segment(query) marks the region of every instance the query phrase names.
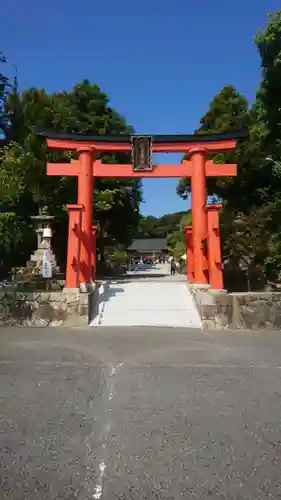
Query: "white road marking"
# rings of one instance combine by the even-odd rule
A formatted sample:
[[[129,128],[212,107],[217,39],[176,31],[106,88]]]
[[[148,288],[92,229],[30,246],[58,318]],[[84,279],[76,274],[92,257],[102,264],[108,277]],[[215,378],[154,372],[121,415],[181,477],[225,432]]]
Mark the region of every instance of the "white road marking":
[[[102,498],[104,487],[104,478],[106,467],[105,459],[102,459],[99,464],[99,475],[96,483],[94,487],[94,492],[92,496],[93,500],[99,500]],[[123,366],[123,363],[119,363],[116,365],[111,365],[109,368],[109,372],[108,374],[109,378],[107,386],[108,388],[108,401],[112,400],[115,393],[114,388],[114,375],[116,375],[117,370]],[[102,439],[101,449],[105,451],[107,447],[108,436],[111,430],[111,422],[108,418],[108,412],[112,408],[106,408],[105,411],[106,415],[106,419],[102,429],[103,441]]]
[[[104,461],[101,461],[99,465],[100,474],[99,477],[98,481],[95,487],[95,492],[93,496],[93,497],[95,500],[99,500],[102,496],[103,490],[103,478],[106,467]]]

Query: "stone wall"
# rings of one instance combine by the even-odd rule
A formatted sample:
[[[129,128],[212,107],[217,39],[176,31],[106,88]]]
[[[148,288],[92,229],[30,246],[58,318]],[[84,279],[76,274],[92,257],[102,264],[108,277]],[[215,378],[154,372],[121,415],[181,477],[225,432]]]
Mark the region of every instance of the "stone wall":
[[[233,293],[229,294],[225,293],[219,293],[206,289],[206,290],[191,288],[200,314],[202,319],[203,328],[210,329],[254,329],[258,330],[263,329],[281,329],[281,292],[263,292]]]
[[[63,291],[22,293],[10,290],[12,291],[0,291],[0,326],[26,326],[49,327],[66,326],[64,327],[83,326],[88,326],[91,313],[96,293],[95,289],[92,293],[80,293],[76,290]]]

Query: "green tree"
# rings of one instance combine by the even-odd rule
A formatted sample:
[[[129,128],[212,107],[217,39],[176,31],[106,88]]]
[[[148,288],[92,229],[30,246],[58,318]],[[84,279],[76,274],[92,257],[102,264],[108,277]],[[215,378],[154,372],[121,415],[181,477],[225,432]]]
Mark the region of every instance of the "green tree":
[[[201,134],[229,133],[244,129],[248,135],[231,153],[214,155],[212,159],[217,163],[238,163],[238,177],[207,178],[207,189],[209,194],[215,193],[222,199],[224,204],[233,212],[237,211],[248,212],[254,206],[261,206],[275,195],[277,187],[281,189],[281,185],[271,164],[267,161],[263,147],[264,133],[264,126],[258,120],[259,112],[257,103],[249,110],[247,100],[232,87],[228,85],[216,96],[210,104],[210,108],[200,121],[200,126],[196,133]],[[177,191],[180,196],[185,197],[190,194],[190,184],[189,179],[181,179],[178,186]]]
[[[248,121],[248,101],[231,85],[226,85],[215,97],[211,103],[208,111],[201,119],[199,128],[195,133],[201,134],[220,133],[225,133],[239,131],[243,130]]]
[[[109,107],[107,96],[95,85],[90,84],[89,80],[85,80],[68,92],[62,92],[49,95],[43,90],[31,89],[19,94],[15,85],[6,100],[5,111],[8,121],[5,134],[13,144],[6,153],[5,161],[0,159],[0,173],[5,173],[4,179],[8,178],[5,172],[18,173],[20,189],[14,194],[10,188],[9,202],[1,200],[2,210],[8,209],[19,216],[25,215],[27,222],[30,215],[36,213],[41,206],[48,205],[56,219],[54,241],[56,252],[61,262],[65,260],[67,235],[67,215],[64,207],[66,203],[76,202],[77,196],[77,181],[73,178],[46,177],[46,157],[51,161],[68,162],[71,156],[68,152],[54,151],[48,152],[46,144],[36,133],[37,129],[94,135],[130,133],[132,129],[118,113]],[[101,255],[104,260],[105,248],[108,242],[112,245],[127,245],[138,224],[141,195],[141,186],[139,180],[129,179],[97,179],[94,188],[94,216],[100,227],[98,242]],[[103,162],[129,162],[128,155],[103,155]],[[12,154],[17,148],[19,154]]]
[[[214,156],[213,160],[218,163],[230,162],[238,164],[238,176],[233,178],[208,179],[208,192],[218,194],[223,200],[224,207],[221,217],[221,226],[223,257],[225,265],[225,275],[229,277],[228,284],[231,288],[235,288],[235,283],[245,279],[244,287],[256,288],[261,287],[266,283],[279,279],[280,268],[280,243],[278,218],[274,215],[279,212],[279,200],[281,192],[281,172],[267,157],[280,158],[280,141],[281,137],[280,120],[281,102],[277,90],[280,85],[281,23],[280,12],[270,17],[268,26],[255,38],[260,52],[263,75],[263,80],[252,108],[248,109],[247,100],[232,87],[226,86],[212,101],[209,110],[201,120],[197,134],[231,132],[241,129],[248,130],[248,136],[233,152]],[[190,185],[188,180],[182,179],[178,187],[178,194],[185,196],[189,195]],[[269,225],[269,217],[274,222]],[[272,95],[275,88],[275,97]]]
[[[174,226],[172,231],[168,235],[168,245],[171,252],[176,259],[180,260],[182,256],[186,254],[186,246],[184,226],[190,226],[192,217],[191,212],[192,211],[188,211],[188,212],[182,215],[177,226]]]
[[[4,106],[10,86],[8,77],[0,70],[0,131],[5,129],[6,123],[6,119],[4,111]],[[0,54],[0,67],[4,66],[6,62],[6,59],[2,53],[1,51]]]
[[[25,217],[19,215],[14,212],[7,212],[9,211],[0,213],[0,277],[1,279],[7,276],[12,267],[25,261],[29,255],[28,251],[34,247],[36,239],[36,236],[30,224]]]
[[[237,92],[237,91],[232,85],[226,85],[214,98],[210,104],[210,107],[206,114],[201,118],[199,128],[194,132],[198,135],[235,132],[236,130],[248,129],[250,120],[249,116],[247,100]],[[233,195],[236,200],[237,188],[235,178],[207,178],[207,189],[209,194],[215,193],[229,202],[231,199],[231,190],[233,190]],[[226,154],[213,155],[212,159],[217,163],[232,162],[237,162],[240,158],[242,153],[239,145],[236,151]],[[178,184],[177,191],[180,196],[187,197],[190,193],[190,179],[181,179]]]
[[[281,96],[280,92],[281,70],[281,9],[274,14],[270,14],[267,26],[256,35],[255,40],[261,58],[262,76],[261,86],[258,92],[256,105],[259,113],[259,117],[265,126],[265,141],[263,145],[266,152],[268,152],[277,159],[280,159],[281,147]]]
[[[29,156],[24,154],[17,143],[10,142],[9,144],[5,144],[0,150],[0,194],[1,204],[3,205],[15,202],[19,200],[25,188],[25,178],[24,171],[27,164],[26,160]]]
[[[164,238],[175,231],[179,230],[182,218],[185,214],[185,212],[175,212],[177,213],[167,214],[158,218],[151,216],[142,216],[140,220],[138,236],[141,237],[147,237],[154,238],[152,237]]]

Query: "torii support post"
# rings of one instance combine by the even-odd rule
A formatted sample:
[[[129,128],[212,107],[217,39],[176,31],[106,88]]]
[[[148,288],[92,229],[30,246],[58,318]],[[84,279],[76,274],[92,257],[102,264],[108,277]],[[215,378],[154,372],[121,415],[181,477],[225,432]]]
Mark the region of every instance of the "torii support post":
[[[209,274],[211,288],[219,290],[223,290],[223,276],[222,261],[220,239],[219,216],[219,211],[223,206],[220,204],[210,204],[206,205],[207,223],[208,245]]]
[[[80,283],[89,286],[92,282],[92,228],[93,206],[93,170],[92,166],[93,158],[93,148],[85,146],[78,149],[79,164],[78,189],[78,204],[83,204],[83,210],[81,232],[81,252],[80,275]]]
[[[97,261],[96,256],[96,242],[97,230],[97,226],[92,226],[92,259],[93,277],[93,281],[95,281],[96,275],[96,265]]]
[[[196,284],[208,284],[209,280],[206,271],[206,256],[207,246],[206,242],[207,232],[207,220],[205,208],[207,194],[206,185],[206,168],[205,164],[207,152],[207,149],[203,147],[197,147],[188,152],[192,162],[191,185],[192,219],[193,260],[194,262],[194,278]]]
[[[83,207],[83,205],[75,204],[68,204],[67,207],[69,218],[68,239],[67,258],[66,277],[65,288],[70,289],[74,289],[79,288],[80,282],[79,283],[80,261],[81,237],[81,222]]]
[[[185,234],[186,250],[186,256],[187,262],[186,260],[187,272],[187,277],[188,281],[194,281],[194,267],[193,256],[192,235],[192,226],[185,226],[184,229]]]

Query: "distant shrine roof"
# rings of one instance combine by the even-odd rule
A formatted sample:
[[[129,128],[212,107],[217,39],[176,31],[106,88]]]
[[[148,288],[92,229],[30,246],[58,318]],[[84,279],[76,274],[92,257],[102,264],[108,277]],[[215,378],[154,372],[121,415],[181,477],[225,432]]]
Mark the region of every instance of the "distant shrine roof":
[[[128,251],[143,252],[147,252],[166,251],[167,249],[167,239],[165,238],[137,238],[133,240],[131,245],[127,248]]]

